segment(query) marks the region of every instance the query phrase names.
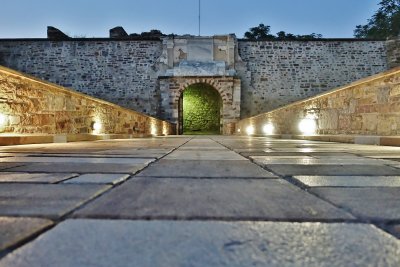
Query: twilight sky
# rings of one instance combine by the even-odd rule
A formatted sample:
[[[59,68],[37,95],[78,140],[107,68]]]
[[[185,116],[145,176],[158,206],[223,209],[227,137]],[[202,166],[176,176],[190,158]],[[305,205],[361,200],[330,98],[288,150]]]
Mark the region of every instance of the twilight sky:
[[[8,0],[1,3],[0,29],[0,38],[46,38],[46,26],[53,26],[73,37],[108,37],[108,29],[118,26],[123,26],[128,33],[138,33],[152,29],[158,29],[167,34],[171,33],[198,35],[198,0]],[[275,33],[282,30],[294,34],[320,33],[327,38],[351,38],[356,25],[365,23],[378,8],[379,0],[201,0],[201,35],[208,35],[234,33],[241,39],[245,31],[261,23],[271,26],[271,32]]]

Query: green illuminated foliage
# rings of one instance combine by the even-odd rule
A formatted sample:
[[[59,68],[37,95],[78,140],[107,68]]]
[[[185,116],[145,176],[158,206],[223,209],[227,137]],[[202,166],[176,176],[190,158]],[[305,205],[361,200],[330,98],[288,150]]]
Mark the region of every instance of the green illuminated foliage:
[[[185,134],[202,133],[220,133],[220,110],[222,106],[220,94],[213,87],[203,84],[196,84],[188,87],[183,93],[183,129]]]

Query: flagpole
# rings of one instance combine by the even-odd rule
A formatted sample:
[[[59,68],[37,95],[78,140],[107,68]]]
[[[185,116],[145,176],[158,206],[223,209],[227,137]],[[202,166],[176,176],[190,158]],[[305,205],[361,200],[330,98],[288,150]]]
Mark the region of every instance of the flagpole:
[[[201,30],[200,32],[201,28],[201,0],[198,0],[198,9],[199,13],[198,20],[198,36],[200,36]]]

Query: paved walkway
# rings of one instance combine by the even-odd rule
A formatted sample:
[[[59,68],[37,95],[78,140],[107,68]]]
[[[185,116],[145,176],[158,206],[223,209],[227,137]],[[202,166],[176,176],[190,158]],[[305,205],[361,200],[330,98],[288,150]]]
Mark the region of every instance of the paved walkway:
[[[175,137],[4,147],[0,148],[0,266],[152,266],[400,266],[400,152],[400,148],[261,138],[212,136],[202,137],[184,137]]]

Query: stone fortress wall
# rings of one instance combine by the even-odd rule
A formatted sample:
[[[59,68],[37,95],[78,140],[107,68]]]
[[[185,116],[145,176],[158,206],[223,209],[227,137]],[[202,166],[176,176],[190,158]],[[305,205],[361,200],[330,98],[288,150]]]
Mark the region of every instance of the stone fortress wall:
[[[45,39],[40,40],[14,40],[10,41],[0,40],[0,65],[5,66],[56,84],[76,90],[82,93],[114,103],[155,117],[159,109],[159,92],[157,82],[157,76],[154,72],[154,66],[162,51],[162,43],[158,41],[113,41],[109,39],[52,41]]]
[[[299,100],[304,99],[377,73],[387,70],[386,42],[382,41],[371,41],[327,40],[325,41],[287,41],[259,42],[239,41],[239,54],[241,58],[247,65],[247,69],[238,74],[242,80],[242,102],[241,109],[243,118],[252,116],[278,108]]]
[[[100,39],[88,39],[50,40],[46,39],[0,40],[0,64],[5,66],[78,91],[153,116],[162,116],[163,112],[159,78],[165,71],[165,65],[159,62],[163,52],[163,42],[159,40],[121,40],[104,38]],[[256,115],[349,83],[362,78],[387,70],[389,62],[394,62],[386,56],[398,55],[394,53],[387,53],[387,41],[333,40],[307,41],[256,41],[234,40],[238,54],[235,63],[236,77],[241,80],[241,118]]]

